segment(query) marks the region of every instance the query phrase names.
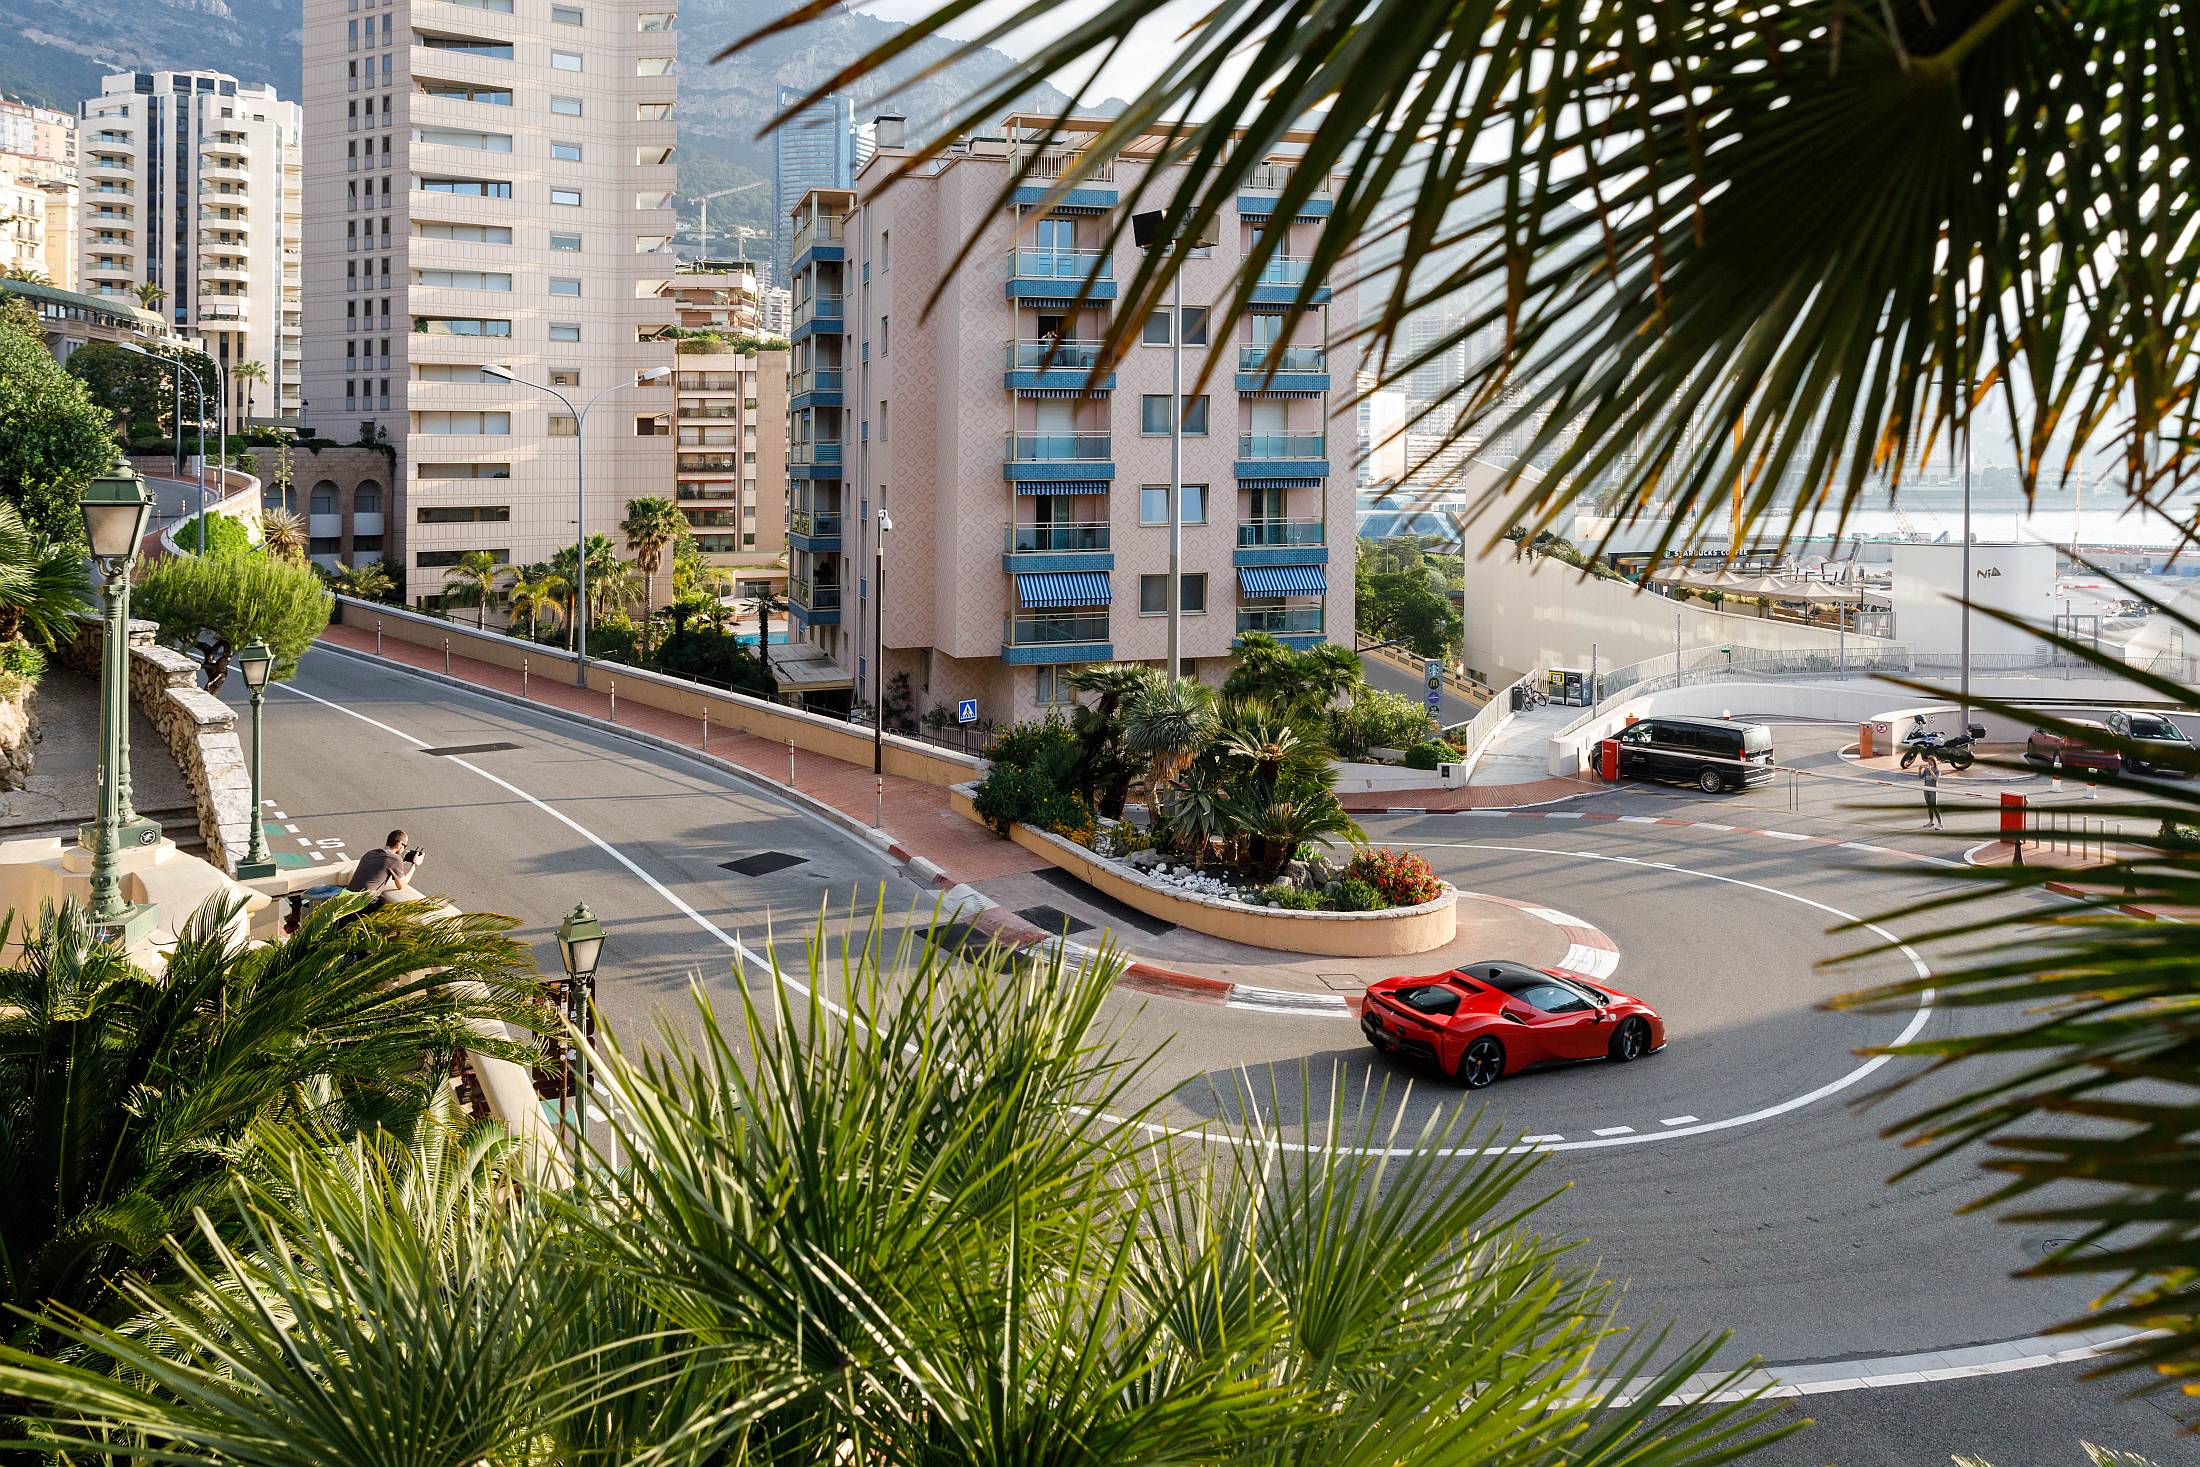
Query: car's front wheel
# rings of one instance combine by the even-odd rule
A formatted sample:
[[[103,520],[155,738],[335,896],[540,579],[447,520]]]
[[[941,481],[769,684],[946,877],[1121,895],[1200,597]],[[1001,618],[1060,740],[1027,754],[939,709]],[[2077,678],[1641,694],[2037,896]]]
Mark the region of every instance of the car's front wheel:
[[[1725,780],[1717,770],[1707,767],[1700,772],[1696,782],[1705,793],[1720,793],[1725,787]]]
[[[1504,1051],[1500,1041],[1485,1034],[1471,1041],[1463,1052],[1456,1071],[1456,1078],[1467,1090],[1478,1090],[1487,1087],[1502,1075],[1504,1067]]]
[[[1638,1016],[1624,1020],[1614,1035],[1608,1050],[1609,1056],[1614,1062],[1625,1063],[1641,1057],[1649,1052],[1651,1037],[1649,1024]]]

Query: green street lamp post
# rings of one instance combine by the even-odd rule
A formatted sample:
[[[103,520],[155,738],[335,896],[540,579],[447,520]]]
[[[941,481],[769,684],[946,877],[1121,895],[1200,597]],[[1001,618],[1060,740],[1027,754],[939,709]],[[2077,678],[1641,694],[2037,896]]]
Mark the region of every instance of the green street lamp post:
[[[250,696],[252,739],[250,773],[251,793],[250,847],[236,869],[238,879],[247,880],[273,875],[277,869],[267,848],[262,815],[262,794],[263,708],[266,688],[274,662],[273,654],[263,641],[255,639],[239,653],[238,665]]]
[[[131,941],[150,928],[154,909],[125,902],[120,888],[120,853],[125,845],[152,845],[160,839],[157,826],[136,819],[128,807],[128,590],[133,562],[147,529],[154,504],[142,481],[120,458],[113,469],[92,481],[79,502],[91,556],[98,573],[103,633],[100,687],[100,748],[95,819],[78,829],[79,846],[91,852],[91,920],[101,940]]]
[[[576,1175],[585,1149],[588,1080],[585,1042],[594,1042],[594,999],[596,976],[605,939],[605,930],[583,902],[558,927],[557,938],[562,965],[567,975],[567,1009],[574,1036],[569,1042],[567,1076],[573,1099],[572,1126]]]

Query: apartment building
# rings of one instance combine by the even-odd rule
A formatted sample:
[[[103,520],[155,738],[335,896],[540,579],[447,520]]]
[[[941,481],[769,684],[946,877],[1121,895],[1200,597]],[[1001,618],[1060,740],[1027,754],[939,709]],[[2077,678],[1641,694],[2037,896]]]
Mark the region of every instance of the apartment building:
[[[164,292],[156,307],[177,328],[203,338],[225,378],[229,420],[297,421],[302,401],[301,230],[301,108],[278,97],[273,87],[212,71],[118,73],[103,77],[101,94],[79,105],[79,143],[82,196],[77,225],[82,290],[112,299],[129,298],[145,283]],[[237,369],[249,361],[260,369],[240,376]]]
[[[75,291],[78,279],[76,230],[79,195],[75,118],[70,113],[0,96],[0,272],[41,275],[58,290]]]
[[[1186,388],[1212,363],[1207,389],[1185,400],[1180,654],[1189,673],[1211,681],[1224,675],[1240,634],[1261,630],[1297,646],[1352,637],[1352,371],[1331,372],[1327,343],[1352,323],[1350,292],[1321,284],[1307,309],[1294,309],[1328,186],[1295,218],[1276,217],[1300,138],[1287,137],[1240,195],[1212,247],[1186,266],[1181,317],[1155,312],[1114,370],[1099,374],[1098,342],[1139,257],[1128,232],[1110,251],[1102,247],[1114,213],[1152,166],[1158,137],[1102,160],[1054,144],[1004,208],[998,201],[1016,163],[1047,134],[1047,119],[1009,117],[1001,137],[972,138],[886,191],[878,185],[908,155],[893,119],[880,119],[877,154],[849,190],[814,190],[793,214],[790,409],[790,602],[805,637],[851,672],[863,701],[876,686],[872,620],[881,615],[887,678],[906,672],[919,714],[974,698],[980,717],[1004,722],[1068,700],[1064,671],[1107,659],[1159,662],[1167,655],[1171,336],[1182,333]],[[1280,229],[1285,251],[1264,269],[1253,311],[1224,339],[1213,329],[1251,244]],[[888,511],[883,598],[874,604],[880,510]],[[931,299],[956,252],[974,232],[977,241],[962,269]],[[1049,207],[1050,181],[1068,173],[1078,182]],[[1105,124],[1074,123],[1072,142]]]
[[[547,560],[579,537],[581,450],[585,450],[585,529],[613,537],[630,499],[662,494],[673,479],[672,279],[675,16],[670,0],[305,0],[307,395],[313,429],[339,440],[385,440],[395,452],[392,532],[383,550],[403,565],[403,593],[412,604],[440,604],[449,567],[476,549],[516,565]]]
[[[771,285],[783,287],[789,284],[792,249],[792,212],[799,201],[813,188],[846,189],[852,185],[857,165],[858,131],[854,121],[852,100],[845,94],[831,93],[801,109],[773,131],[773,240]],[[783,112],[806,96],[806,88],[781,85],[776,92],[777,109]]]
[[[664,290],[677,307],[675,499],[706,562],[736,571],[738,587],[745,595],[761,588],[783,589],[786,576],[786,517],[787,353],[784,345],[766,349],[759,311],[758,263],[745,260],[686,262]]]

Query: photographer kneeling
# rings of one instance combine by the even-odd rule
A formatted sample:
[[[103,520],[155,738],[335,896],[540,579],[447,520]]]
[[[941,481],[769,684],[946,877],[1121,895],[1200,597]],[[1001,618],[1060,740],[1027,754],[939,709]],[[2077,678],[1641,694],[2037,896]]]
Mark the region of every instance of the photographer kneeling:
[[[377,907],[386,901],[409,899],[417,895],[409,880],[425,852],[408,847],[406,831],[398,829],[390,832],[383,847],[369,852],[359,860],[346,887],[347,891],[369,893]]]

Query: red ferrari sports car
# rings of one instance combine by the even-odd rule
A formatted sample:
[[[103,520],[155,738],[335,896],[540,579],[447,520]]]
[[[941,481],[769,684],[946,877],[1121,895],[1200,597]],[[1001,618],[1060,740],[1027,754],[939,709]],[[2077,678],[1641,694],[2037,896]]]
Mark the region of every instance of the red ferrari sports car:
[[[1561,973],[1516,962],[1478,962],[1431,976],[1386,978],[1369,986],[1361,1017],[1362,1031],[1377,1050],[1423,1058],[1470,1089],[1481,1089],[1501,1077],[1538,1065],[1605,1058],[1624,1063],[1663,1048],[1666,1038],[1663,1020],[1652,1007],[1638,998]]]

